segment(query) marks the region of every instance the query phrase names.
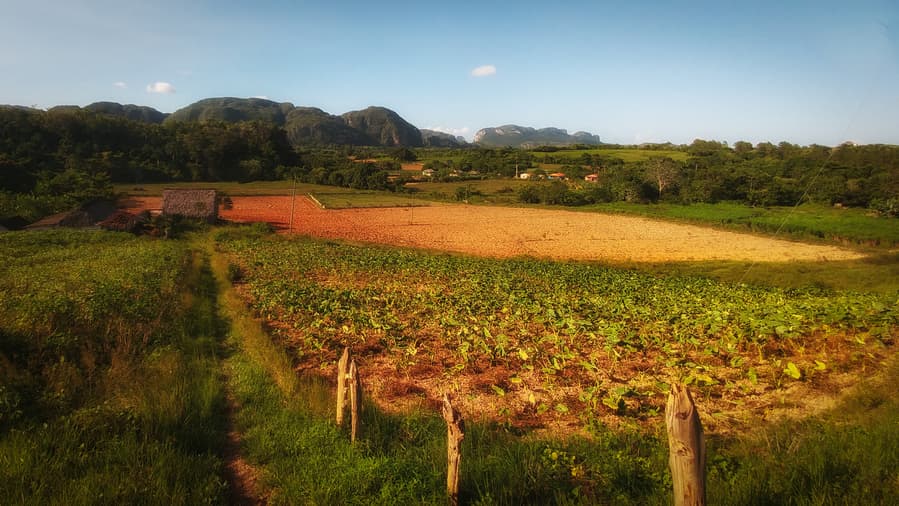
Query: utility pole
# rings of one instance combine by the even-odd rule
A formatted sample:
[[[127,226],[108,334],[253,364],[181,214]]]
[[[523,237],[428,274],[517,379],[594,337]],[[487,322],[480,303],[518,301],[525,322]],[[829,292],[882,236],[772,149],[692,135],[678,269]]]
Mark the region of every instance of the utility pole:
[[[292,192],[291,209],[289,223],[289,232],[293,232],[293,223],[295,203],[296,185],[296,177],[294,173],[293,178]]]

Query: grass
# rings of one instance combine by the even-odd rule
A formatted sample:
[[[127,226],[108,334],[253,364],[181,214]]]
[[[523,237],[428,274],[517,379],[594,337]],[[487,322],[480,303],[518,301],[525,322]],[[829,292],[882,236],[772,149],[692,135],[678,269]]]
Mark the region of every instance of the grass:
[[[291,195],[294,188],[294,182],[287,180],[280,181],[257,181],[244,183],[234,182],[181,182],[159,183],[129,184],[117,184],[113,186],[114,193],[137,197],[146,196],[161,196],[164,190],[170,188],[193,189],[197,188],[208,189],[215,189],[228,195],[233,196]],[[295,188],[298,195],[321,192],[335,194],[345,193],[350,195],[358,191],[348,188],[300,183],[296,183]]]
[[[65,342],[58,330],[48,336],[24,314],[13,327],[0,325],[0,359],[5,364],[0,376],[0,392],[8,409],[11,401],[18,406],[18,416],[0,422],[0,495],[7,504],[93,504],[97,503],[186,504],[212,504],[224,501],[225,484],[221,478],[222,463],[218,453],[224,438],[214,308],[208,300],[209,277],[203,273],[202,259],[195,256],[186,270],[178,267],[186,252],[183,244],[149,243],[123,234],[88,232],[15,233],[2,239],[22,256],[19,262],[0,274],[0,284],[18,280],[23,273],[39,285],[0,298],[0,308],[27,308],[50,319],[60,310],[69,311]],[[173,293],[162,294],[175,302],[176,310],[151,313],[158,304],[151,283],[132,293],[116,291],[141,279],[121,274],[142,271],[149,255],[168,255],[168,269],[183,278]],[[55,276],[42,280],[28,270],[33,263]],[[128,321],[136,330],[147,332],[144,342],[127,332]],[[148,323],[131,310],[150,313]],[[126,315],[121,323],[104,311]],[[165,276],[146,270],[150,280]],[[78,297],[86,289],[91,294],[85,299]],[[23,339],[17,346],[12,339]]]
[[[419,199],[414,199],[404,194],[399,194],[388,192],[366,191],[358,191],[351,193],[343,192],[339,193],[318,191],[311,194],[326,208],[332,209],[395,207],[426,206],[430,204]]]
[[[507,205],[518,203],[518,192],[522,187],[527,185],[528,181],[509,179],[488,179],[486,180],[477,180],[446,182],[422,182],[406,184],[406,188],[412,191],[412,195],[417,199],[444,201],[456,201],[456,193],[459,188],[468,188],[468,203]]]
[[[819,262],[802,262],[749,264],[741,262],[715,261],[628,265],[628,267],[669,275],[682,276],[703,276],[726,282],[743,283],[792,289],[815,288],[829,290],[840,290],[889,294],[899,292],[899,254],[880,252],[858,260]]]
[[[690,155],[687,152],[674,150],[662,150],[624,149],[611,149],[596,148],[584,150],[562,150],[550,153],[536,152],[530,152],[538,162],[547,157],[570,159],[572,163],[577,163],[583,154],[619,159],[625,162],[639,162],[648,160],[655,157],[667,157],[677,161],[686,161]]]
[[[894,389],[899,377],[899,361],[894,358],[883,374],[873,379],[862,380],[854,392],[829,413],[801,420],[785,421],[763,429],[747,437],[713,441],[709,444],[719,447],[709,458],[709,504],[745,505],[780,504],[803,505],[836,504],[894,504],[899,498],[899,404]]]
[[[386,414],[368,401],[364,408],[362,437],[356,445],[332,422],[333,386],[326,381],[296,374],[289,352],[250,314],[229,281],[240,274],[207,236],[192,243],[181,241],[147,241],[122,234],[95,232],[13,233],[0,237],[0,314],[0,403],[0,496],[5,504],[219,504],[226,501],[220,452],[224,442],[224,381],[238,403],[234,422],[243,435],[243,453],[258,468],[272,504],[435,504],[444,502],[445,427],[435,411],[424,408],[399,415]],[[880,373],[871,372],[834,409],[804,419],[762,424],[748,434],[708,435],[709,503],[728,505],[787,504],[891,504],[899,498],[899,400],[893,392],[899,377],[899,361],[894,356]],[[462,463],[462,501],[471,504],[670,504],[667,449],[661,426],[647,429],[594,427],[589,437],[564,437],[524,432],[499,424],[468,420]],[[174,313],[152,311],[160,304],[150,287],[166,276],[145,267],[155,265],[179,281],[160,300],[172,300]],[[107,325],[119,313],[148,333],[147,342],[122,349],[124,327]],[[57,331],[67,330],[68,341],[40,326],[39,315],[65,314]],[[219,239],[260,235],[262,228],[218,230]],[[93,350],[88,343],[109,343],[109,356]],[[111,288],[141,287],[124,295]],[[33,405],[14,401],[40,396]],[[22,355],[41,344],[41,354]]]
[[[813,204],[804,204],[797,207],[780,207],[758,208],[735,203],[697,204],[688,205],[672,204],[641,204],[619,202],[589,206],[582,209],[603,212],[614,212],[717,225],[805,239],[825,239],[831,242],[842,242],[889,246],[899,244],[899,224],[897,220],[869,215],[866,209],[838,208]]]

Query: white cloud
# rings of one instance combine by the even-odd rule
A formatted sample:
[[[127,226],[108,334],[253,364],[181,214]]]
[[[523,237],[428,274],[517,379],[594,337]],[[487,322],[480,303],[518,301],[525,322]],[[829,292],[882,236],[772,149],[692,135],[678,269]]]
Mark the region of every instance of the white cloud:
[[[127,84],[126,83],[121,81],[118,81],[113,83],[113,86],[117,88],[123,89],[127,88]]]
[[[146,90],[149,93],[166,94],[170,94],[175,93],[175,88],[170,83],[164,82],[157,82],[147,85]]]
[[[495,65],[483,65],[473,69],[470,74],[475,77],[483,77],[493,75],[495,75],[497,71]]]
[[[256,96],[252,96],[251,98],[261,99],[268,100],[269,100],[269,97],[265,95],[260,95]]]

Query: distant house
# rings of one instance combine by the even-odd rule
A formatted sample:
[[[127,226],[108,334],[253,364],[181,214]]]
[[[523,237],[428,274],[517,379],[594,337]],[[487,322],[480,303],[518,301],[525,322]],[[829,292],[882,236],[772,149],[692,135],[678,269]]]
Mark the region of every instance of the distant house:
[[[0,219],[0,226],[4,230],[10,231],[21,230],[25,228],[29,222],[20,216],[12,216],[6,218]]]
[[[430,178],[435,176],[437,172],[435,169],[429,168],[427,168],[422,170],[421,175],[422,173],[422,176]]]
[[[523,173],[522,172],[519,176],[520,179],[527,180],[531,178],[533,174],[526,172]]]
[[[584,177],[584,181],[594,183],[598,182],[599,177],[598,174],[589,174]]]
[[[558,172],[556,173],[552,173],[547,176],[549,180],[563,180],[567,177],[564,173]]]
[[[104,220],[98,223],[99,227],[105,230],[138,233],[143,225],[150,221],[150,213],[146,210],[136,215],[123,210],[118,210]]]
[[[84,205],[78,209],[64,212],[45,217],[25,227],[28,230],[39,230],[62,227],[77,228],[91,227],[108,217],[117,210],[112,202],[104,200],[95,200]]]
[[[198,219],[213,223],[218,219],[217,196],[216,190],[212,189],[165,189],[163,193],[162,216],[181,216],[189,218]]]

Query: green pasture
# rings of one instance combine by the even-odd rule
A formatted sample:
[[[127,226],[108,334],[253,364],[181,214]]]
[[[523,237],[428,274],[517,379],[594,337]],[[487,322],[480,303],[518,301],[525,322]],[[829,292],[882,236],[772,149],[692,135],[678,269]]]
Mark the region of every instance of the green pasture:
[[[579,209],[601,212],[612,212],[699,223],[746,230],[784,237],[844,243],[850,243],[889,247],[899,243],[899,220],[875,216],[867,209],[847,208],[837,208],[814,204],[803,204],[797,207],[750,207],[742,204],[723,202],[712,204],[699,203],[690,205],[674,204],[644,204],[617,202],[587,206]]]
[[[139,197],[144,196],[162,196],[163,190],[172,188],[189,189],[215,189],[228,195],[233,196],[289,195],[295,190],[297,195],[320,192],[335,194],[340,193],[355,193],[356,190],[334,186],[330,186],[301,183],[294,183],[288,180],[279,181],[259,181],[243,183],[235,182],[183,182],[161,183],[131,184],[114,184],[114,190],[116,194]]]
[[[421,199],[412,198],[408,195],[388,192],[370,191],[359,190],[351,192],[327,192],[321,191],[309,192],[327,209],[373,208],[386,207],[397,207],[428,206],[428,202]]]
[[[677,161],[686,161],[690,155],[687,152],[674,150],[666,150],[620,149],[610,149],[595,148],[583,150],[564,150],[548,153],[533,151],[528,152],[538,161],[548,157],[570,159],[572,163],[577,163],[583,154],[619,159],[626,163],[647,161],[651,158],[662,157],[667,157]]]

